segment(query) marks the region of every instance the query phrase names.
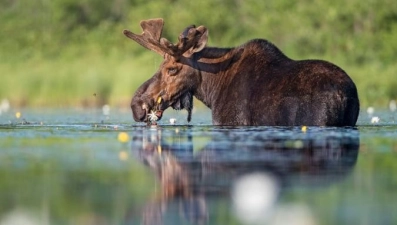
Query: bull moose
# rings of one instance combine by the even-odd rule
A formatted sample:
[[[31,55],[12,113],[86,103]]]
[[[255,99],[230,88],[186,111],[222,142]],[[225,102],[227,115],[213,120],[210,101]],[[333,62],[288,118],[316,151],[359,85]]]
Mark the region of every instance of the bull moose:
[[[173,44],[161,36],[164,22],[162,18],[140,21],[144,33],[137,35],[127,30],[123,31],[124,35],[145,47],[163,56],[164,60],[155,74],[138,88],[130,103],[135,122],[154,122],[161,119],[164,110],[170,107],[177,110],[188,110],[188,122],[190,122],[194,96],[212,110],[212,121],[214,125],[242,125],[295,126],[301,125],[318,126],[355,126],[359,112],[359,101],[356,86],[350,77],[339,67],[329,62],[320,60],[292,60],[285,55],[272,43],[264,39],[254,39],[236,48],[225,48],[207,47],[208,29],[203,26],[197,27],[193,25],[186,28],[179,36],[177,44]]]

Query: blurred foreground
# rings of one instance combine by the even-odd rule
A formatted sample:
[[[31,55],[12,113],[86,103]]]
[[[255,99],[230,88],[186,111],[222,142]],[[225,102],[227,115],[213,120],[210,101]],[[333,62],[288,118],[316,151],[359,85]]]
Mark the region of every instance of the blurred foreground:
[[[292,224],[395,224],[397,220],[395,209],[396,196],[393,189],[397,184],[396,172],[397,130],[395,113],[375,111],[372,115],[362,112],[357,129],[347,128],[291,127],[228,127],[212,126],[209,114],[199,111],[194,113],[192,125],[186,125],[186,115],[177,113],[166,114],[159,126],[150,127],[132,122],[130,111],[109,108],[104,110],[37,110],[9,111],[0,116],[0,203],[0,224],[99,224]],[[370,123],[373,116],[379,116],[379,123]],[[176,118],[176,125],[169,125],[169,118]]]

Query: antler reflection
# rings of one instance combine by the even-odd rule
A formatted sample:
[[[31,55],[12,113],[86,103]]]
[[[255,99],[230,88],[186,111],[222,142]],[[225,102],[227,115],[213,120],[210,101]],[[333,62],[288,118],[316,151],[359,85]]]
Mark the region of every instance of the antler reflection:
[[[156,174],[161,185],[161,193],[156,193],[156,197],[148,203],[144,211],[144,224],[165,224],[165,216],[177,209],[177,217],[186,218],[193,224],[203,224],[208,218],[206,200],[208,196],[224,196],[229,193],[233,182],[241,176],[252,173],[261,172],[274,175],[282,186],[299,184],[322,185],[332,183],[346,176],[356,163],[359,146],[359,134],[357,130],[347,132],[329,129],[319,129],[316,133],[303,134],[293,130],[280,132],[274,132],[275,127],[271,130],[251,131],[241,131],[219,130],[211,132],[212,138],[198,153],[193,153],[192,131],[188,129],[175,133],[173,129],[167,128],[159,129],[153,130],[142,129],[142,136],[137,137],[134,141],[133,151],[138,153],[140,160],[149,166]],[[288,131],[292,135],[285,135]]]

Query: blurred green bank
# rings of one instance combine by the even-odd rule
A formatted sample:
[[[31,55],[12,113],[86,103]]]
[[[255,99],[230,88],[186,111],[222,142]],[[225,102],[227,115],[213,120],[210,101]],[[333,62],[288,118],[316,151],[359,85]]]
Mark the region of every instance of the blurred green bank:
[[[209,30],[210,36],[209,44],[213,46],[226,47],[239,45],[252,38],[265,38],[277,45],[284,53],[294,59],[318,58],[331,61],[343,68],[353,79],[358,86],[360,99],[363,107],[373,106],[387,107],[390,100],[397,99],[397,24],[397,2],[391,0],[362,2],[358,0],[296,1],[281,0],[275,1],[235,1],[217,0],[189,1],[175,0],[161,1],[123,0],[111,1],[77,0],[32,1],[28,0],[2,0],[0,4],[0,99],[8,99],[12,106],[21,106],[40,107],[99,106],[105,104],[127,107],[131,97],[138,86],[155,72],[161,62],[161,57],[122,36],[122,29],[129,29],[140,34],[139,20],[161,17],[166,21],[163,36],[175,42],[178,35],[187,26],[193,24],[206,26]]]

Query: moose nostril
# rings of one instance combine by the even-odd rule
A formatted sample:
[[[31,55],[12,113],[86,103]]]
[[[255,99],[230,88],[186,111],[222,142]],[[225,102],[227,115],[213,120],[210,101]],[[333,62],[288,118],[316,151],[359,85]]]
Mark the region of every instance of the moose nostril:
[[[147,119],[146,118],[147,109],[144,109],[143,106],[139,105],[131,105],[132,113],[133,113],[133,117],[136,122],[143,122]],[[146,106],[147,108],[147,105]]]

